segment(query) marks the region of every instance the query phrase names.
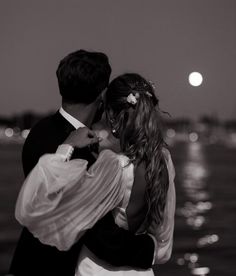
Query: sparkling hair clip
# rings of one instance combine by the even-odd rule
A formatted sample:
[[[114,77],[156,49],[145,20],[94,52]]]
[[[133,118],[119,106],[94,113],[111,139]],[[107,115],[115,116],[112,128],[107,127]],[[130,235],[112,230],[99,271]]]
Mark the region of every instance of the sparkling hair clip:
[[[127,97],[127,102],[133,105],[135,105],[137,102],[138,97],[139,99],[139,95],[137,92],[134,96],[133,93],[130,93]]]

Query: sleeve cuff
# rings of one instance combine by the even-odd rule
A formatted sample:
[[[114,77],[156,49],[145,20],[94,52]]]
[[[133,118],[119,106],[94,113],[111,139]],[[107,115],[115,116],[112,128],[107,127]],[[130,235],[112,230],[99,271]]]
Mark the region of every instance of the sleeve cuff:
[[[64,162],[65,162],[70,160],[72,155],[74,151],[74,147],[68,144],[61,144],[63,145],[59,145],[57,149],[56,154],[57,154],[61,156]]]

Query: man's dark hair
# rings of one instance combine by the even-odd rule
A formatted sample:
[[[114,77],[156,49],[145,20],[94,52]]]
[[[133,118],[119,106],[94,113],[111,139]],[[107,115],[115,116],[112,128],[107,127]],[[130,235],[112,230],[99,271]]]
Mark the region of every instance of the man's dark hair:
[[[103,53],[97,52],[90,52],[83,50],[78,50],[78,51],[71,53],[62,59],[60,62],[56,73],[58,81],[60,93],[64,101],[70,103],[82,103],[89,104],[95,101],[99,95],[108,85],[111,72],[111,67],[109,63],[108,57]]]

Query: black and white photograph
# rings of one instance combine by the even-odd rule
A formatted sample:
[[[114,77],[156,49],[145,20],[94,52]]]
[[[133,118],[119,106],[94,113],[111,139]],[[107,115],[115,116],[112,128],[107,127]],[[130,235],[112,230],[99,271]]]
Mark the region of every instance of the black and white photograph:
[[[0,195],[0,276],[205,276],[236,276],[236,114],[236,0],[230,0],[86,0],[20,0],[0,0]]]

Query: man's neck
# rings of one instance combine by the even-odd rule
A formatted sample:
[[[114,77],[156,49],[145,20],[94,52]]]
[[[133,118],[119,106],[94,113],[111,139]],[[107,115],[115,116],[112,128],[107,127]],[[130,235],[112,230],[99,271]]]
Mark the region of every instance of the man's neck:
[[[85,125],[89,127],[91,127],[90,126],[92,122],[95,111],[94,110],[94,105],[92,104],[88,105],[82,104],[74,104],[62,103],[62,106],[65,111]]]

